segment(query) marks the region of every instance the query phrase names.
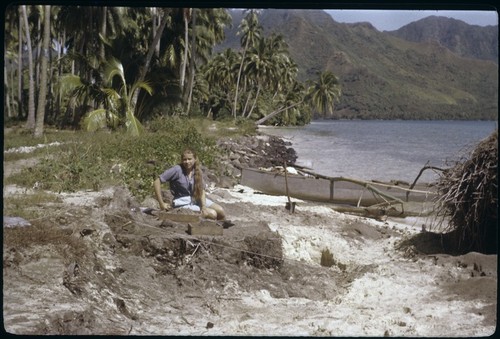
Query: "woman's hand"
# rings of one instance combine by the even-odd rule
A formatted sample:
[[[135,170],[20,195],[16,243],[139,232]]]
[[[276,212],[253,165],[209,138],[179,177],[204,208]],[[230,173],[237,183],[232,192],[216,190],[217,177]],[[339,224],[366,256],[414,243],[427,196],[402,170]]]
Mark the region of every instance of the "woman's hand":
[[[167,203],[161,203],[160,205],[160,209],[163,210],[167,211],[171,209],[172,208],[171,204]]]

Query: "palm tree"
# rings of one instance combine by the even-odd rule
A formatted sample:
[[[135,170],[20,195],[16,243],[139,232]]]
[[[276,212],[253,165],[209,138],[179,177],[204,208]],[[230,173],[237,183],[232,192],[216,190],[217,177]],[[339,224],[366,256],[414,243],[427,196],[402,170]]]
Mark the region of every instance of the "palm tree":
[[[234,97],[233,110],[233,115],[236,119],[236,113],[238,101],[239,89],[240,81],[248,48],[257,42],[260,38],[262,34],[262,28],[259,24],[258,19],[258,10],[251,9],[246,16],[242,21],[240,25],[240,30],[238,34],[242,33],[241,41],[241,45],[244,47],[241,59],[240,66],[237,77],[235,93]]]
[[[152,94],[152,87],[146,82],[136,82],[128,87],[125,77],[123,66],[118,60],[112,58],[107,64],[104,75],[105,87],[98,89],[92,88],[92,85],[85,85],[78,76],[68,74],[62,80],[62,86],[71,90],[72,96],[79,98],[90,95],[103,104],[104,108],[100,108],[87,113],[84,118],[82,124],[85,130],[92,131],[107,127],[116,127],[122,120],[129,134],[136,136],[142,132],[143,128],[140,122],[135,115],[132,99],[136,91],[143,89]],[[119,83],[115,86],[114,80],[118,76]]]
[[[275,117],[280,113],[284,112],[283,122],[282,125],[295,124],[301,115],[306,115],[301,119],[305,122],[309,122],[309,117],[307,115],[307,110],[303,105],[305,97],[304,86],[300,83],[294,80],[292,85],[289,85],[286,91],[278,95],[278,108],[255,122],[256,126],[263,124],[270,119]]]
[[[223,41],[224,37],[224,29],[230,22],[231,18],[225,9],[192,9],[192,16],[191,41],[191,51],[189,59],[189,78],[187,96],[187,102],[186,115],[190,112],[194,84],[196,68],[201,65],[207,63],[212,52],[213,47],[218,43]]]
[[[144,64],[140,67],[139,74],[137,79],[136,84],[145,84],[145,79],[146,75],[149,70],[152,58],[156,49],[156,46],[159,42],[167,23],[167,17],[169,13],[168,9],[163,10],[163,18],[160,25],[156,31],[155,31],[153,39],[150,45],[149,45],[147,54],[145,60]],[[140,90],[144,86],[138,86],[134,92],[133,90],[131,101],[131,107],[135,108],[137,103]]]
[[[256,107],[261,92],[265,87],[268,91],[279,90],[280,78],[283,73],[283,69],[292,65],[289,58],[284,42],[281,37],[272,35],[272,37],[259,39],[255,45],[249,49],[244,69],[246,76],[253,79],[253,83],[257,88],[252,106],[248,112],[243,111],[242,115],[246,113],[246,117],[249,118]]]
[[[210,8],[205,8],[203,9],[198,9],[196,15],[196,28],[195,32],[196,38],[196,60],[204,64],[208,63],[213,51],[213,47],[219,43],[224,41],[225,37],[225,33],[224,32],[225,28],[231,25],[231,18],[226,9],[220,8],[216,9]]]
[[[231,112],[230,103],[233,97],[232,89],[235,82],[235,77],[236,71],[239,67],[240,60],[237,54],[233,49],[228,48],[215,56],[204,68],[203,74],[209,85],[211,95],[210,102],[215,102],[224,104],[228,104],[229,113]]]
[[[45,110],[47,99],[46,97],[47,93],[48,65],[48,55],[50,52],[49,48],[50,36],[50,20],[51,12],[50,14],[51,6],[46,4],[44,7],[44,18],[43,41],[43,45],[42,52],[40,56],[41,60],[41,71],[40,85],[39,96],[34,135],[36,137],[40,137],[43,133],[44,128]]]
[[[335,101],[338,101],[341,95],[341,88],[338,79],[332,72],[328,71],[327,72],[321,73],[318,82],[314,83],[309,87],[308,92],[308,98],[311,103],[316,110],[318,112],[323,116],[330,116],[333,114],[334,106]]]

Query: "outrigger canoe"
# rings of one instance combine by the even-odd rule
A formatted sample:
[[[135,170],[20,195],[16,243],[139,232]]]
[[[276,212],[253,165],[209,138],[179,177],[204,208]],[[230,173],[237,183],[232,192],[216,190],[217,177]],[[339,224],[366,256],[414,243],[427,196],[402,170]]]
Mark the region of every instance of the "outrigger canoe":
[[[423,184],[410,188],[409,183],[397,182],[386,183],[377,181],[368,181],[342,177],[330,177],[303,170],[305,175],[287,173],[283,171],[273,171],[251,168],[242,168],[241,184],[266,194],[273,195],[286,195],[297,199],[363,207],[378,206],[382,205],[391,206],[398,204],[413,207],[418,206],[422,207],[424,203],[428,204],[433,201],[436,195],[435,189],[430,185]]]

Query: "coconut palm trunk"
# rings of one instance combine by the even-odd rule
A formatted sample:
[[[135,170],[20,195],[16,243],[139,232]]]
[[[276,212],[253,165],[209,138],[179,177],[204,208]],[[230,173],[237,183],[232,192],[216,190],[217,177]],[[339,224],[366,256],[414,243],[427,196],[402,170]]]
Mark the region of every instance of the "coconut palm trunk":
[[[183,10],[184,32],[184,56],[181,69],[180,80],[180,85],[184,90],[185,75],[187,67],[188,51],[188,39],[189,23],[191,15],[191,8],[184,8]]]
[[[18,111],[17,115],[20,117],[22,116],[23,108],[23,102],[22,98],[23,96],[22,92],[23,86],[23,61],[22,63],[23,57],[23,52],[22,43],[23,39],[22,35],[23,19],[22,10],[19,6],[19,21],[18,38],[19,42],[18,47],[18,69],[17,73],[18,77],[18,96],[17,101],[18,107]]]
[[[32,130],[35,126],[35,104],[34,73],[34,69],[31,39],[29,28],[28,16],[27,15],[26,6],[22,4],[21,8],[24,24],[28,54],[29,85],[28,110],[27,124],[24,126],[28,129]]]
[[[146,57],[145,64],[141,67],[137,81],[138,83],[143,82],[149,69],[150,64],[153,56],[156,49],[156,46],[159,42],[162,35],[167,22],[167,13],[165,9],[163,13],[164,15],[161,24],[156,32],[152,42],[150,46]],[[135,109],[139,97],[140,89],[134,92],[131,102],[132,109]]]
[[[50,13],[51,5],[44,5],[44,18],[43,41],[41,56],[41,69],[39,98],[38,103],[35,127],[34,136],[39,137],[43,134],[44,126],[46,99],[47,94],[48,66],[48,53],[50,53],[49,49],[50,33]]]
[[[188,84],[189,92],[187,102],[186,114],[189,115],[191,107],[193,90],[194,86],[195,70],[195,66],[196,44],[196,28],[195,30],[196,22],[196,10],[192,8],[192,24],[191,49],[190,72],[190,76]]]
[[[242,72],[245,58],[246,56],[246,52],[248,48],[249,43],[249,39],[247,39],[245,45],[243,52],[239,69],[237,77],[237,80],[235,92],[233,107],[233,117],[236,118],[236,113],[238,100],[240,81]]]

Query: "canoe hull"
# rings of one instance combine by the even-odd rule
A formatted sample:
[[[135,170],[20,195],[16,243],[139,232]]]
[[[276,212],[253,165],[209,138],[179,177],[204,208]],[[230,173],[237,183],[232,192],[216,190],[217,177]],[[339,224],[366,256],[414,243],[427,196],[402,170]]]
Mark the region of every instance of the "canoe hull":
[[[342,180],[329,180],[325,178],[316,178],[312,176],[305,176],[288,174],[286,178],[283,173],[270,172],[249,168],[242,169],[241,184],[270,195],[286,195],[286,187],[288,186],[288,195],[297,199],[342,204],[365,206],[369,206],[384,202],[380,195],[374,194],[362,185],[348,181]],[[408,187],[372,182],[368,182],[370,186],[387,195],[405,201]],[[420,202],[428,201],[433,198],[428,194],[412,191],[409,195],[409,201]]]

